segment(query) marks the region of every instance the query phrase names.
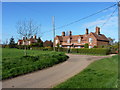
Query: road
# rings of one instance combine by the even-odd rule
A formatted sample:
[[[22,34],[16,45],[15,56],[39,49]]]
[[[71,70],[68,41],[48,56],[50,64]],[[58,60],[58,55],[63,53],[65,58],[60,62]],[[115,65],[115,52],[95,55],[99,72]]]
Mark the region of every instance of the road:
[[[20,76],[16,77],[11,79],[5,80],[2,81],[2,87],[5,88],[50,88],[66,80],[80,72],[90,64],[96,60],[103,59],[101,58],[111,57],[109,56],[98,56],[82,55],[77,55],[67,54],[70,58],[66,61],[62,63],[55,65],[52,67],[50,67],[46,69],[40,70],[35,72]]]

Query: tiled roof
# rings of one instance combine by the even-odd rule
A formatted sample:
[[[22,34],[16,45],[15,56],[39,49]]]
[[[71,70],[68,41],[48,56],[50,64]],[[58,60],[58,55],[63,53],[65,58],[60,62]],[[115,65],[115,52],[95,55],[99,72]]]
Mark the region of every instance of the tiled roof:
[[[97,35],[96,33],[91,32],[96,38],[97,40],[108,41],[109,41],[104,34]]]
[[[65,42],[69,39],[71,38],[71,41],[75,41],[79,39],[78,38],[82,37],[82,35],[74,35],[70,36],[57,36],[59,40]]]
[[[18,42],[22,42],[24,40],[18,40]]]
[[[67,40],[71,38],[71,41],[78,41],[78,37],[79,39],[81,36],[82,40],[82,41],[86,41],[88,37],[90,34],[86,35],[86,34],[82,35],[78,35],[66,36],[55,36],[58,37],[59,40],[63,42],[67,42]],[[99,40],[106,41],[110,41],[105,37],[106,36],[102,34],[98,35],[95,33],[91,32],[96,39]]]

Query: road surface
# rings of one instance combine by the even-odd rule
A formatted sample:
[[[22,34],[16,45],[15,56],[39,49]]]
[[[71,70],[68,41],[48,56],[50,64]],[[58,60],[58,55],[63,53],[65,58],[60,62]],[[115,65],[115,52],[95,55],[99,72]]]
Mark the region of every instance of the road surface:
[[[62,63],[55,65],[52,67],[50,67],[46,69],[40,70],[35,72],[20,76],[16,77],[12,79],[4,80],[2,82],[2,87],[5,88],[50,88],[66,80],[75,75],[81,71],[85,68],[90,64],[96,60],[103,59],[101,58],[112,57],[110,56],[99,56],[83,55],[77,55],[67,54],[70,58],[66,61]]]

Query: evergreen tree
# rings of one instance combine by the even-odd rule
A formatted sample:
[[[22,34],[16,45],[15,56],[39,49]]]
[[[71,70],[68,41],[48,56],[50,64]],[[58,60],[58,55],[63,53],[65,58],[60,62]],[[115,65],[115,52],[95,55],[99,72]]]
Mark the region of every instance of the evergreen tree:
[[[14,48],[15,46],[15,42],[13,36],[10,38],[9,46],[10,48]]]

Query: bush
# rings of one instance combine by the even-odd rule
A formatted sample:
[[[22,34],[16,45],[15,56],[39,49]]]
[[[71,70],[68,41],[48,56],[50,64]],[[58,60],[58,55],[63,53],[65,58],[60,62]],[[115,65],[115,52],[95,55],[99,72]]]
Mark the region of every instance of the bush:
[[[87,43],[85,43],[84,48],[89,48],[89,44]]]
[[[97,48],[97,46],[92,47],[95,48]]]

